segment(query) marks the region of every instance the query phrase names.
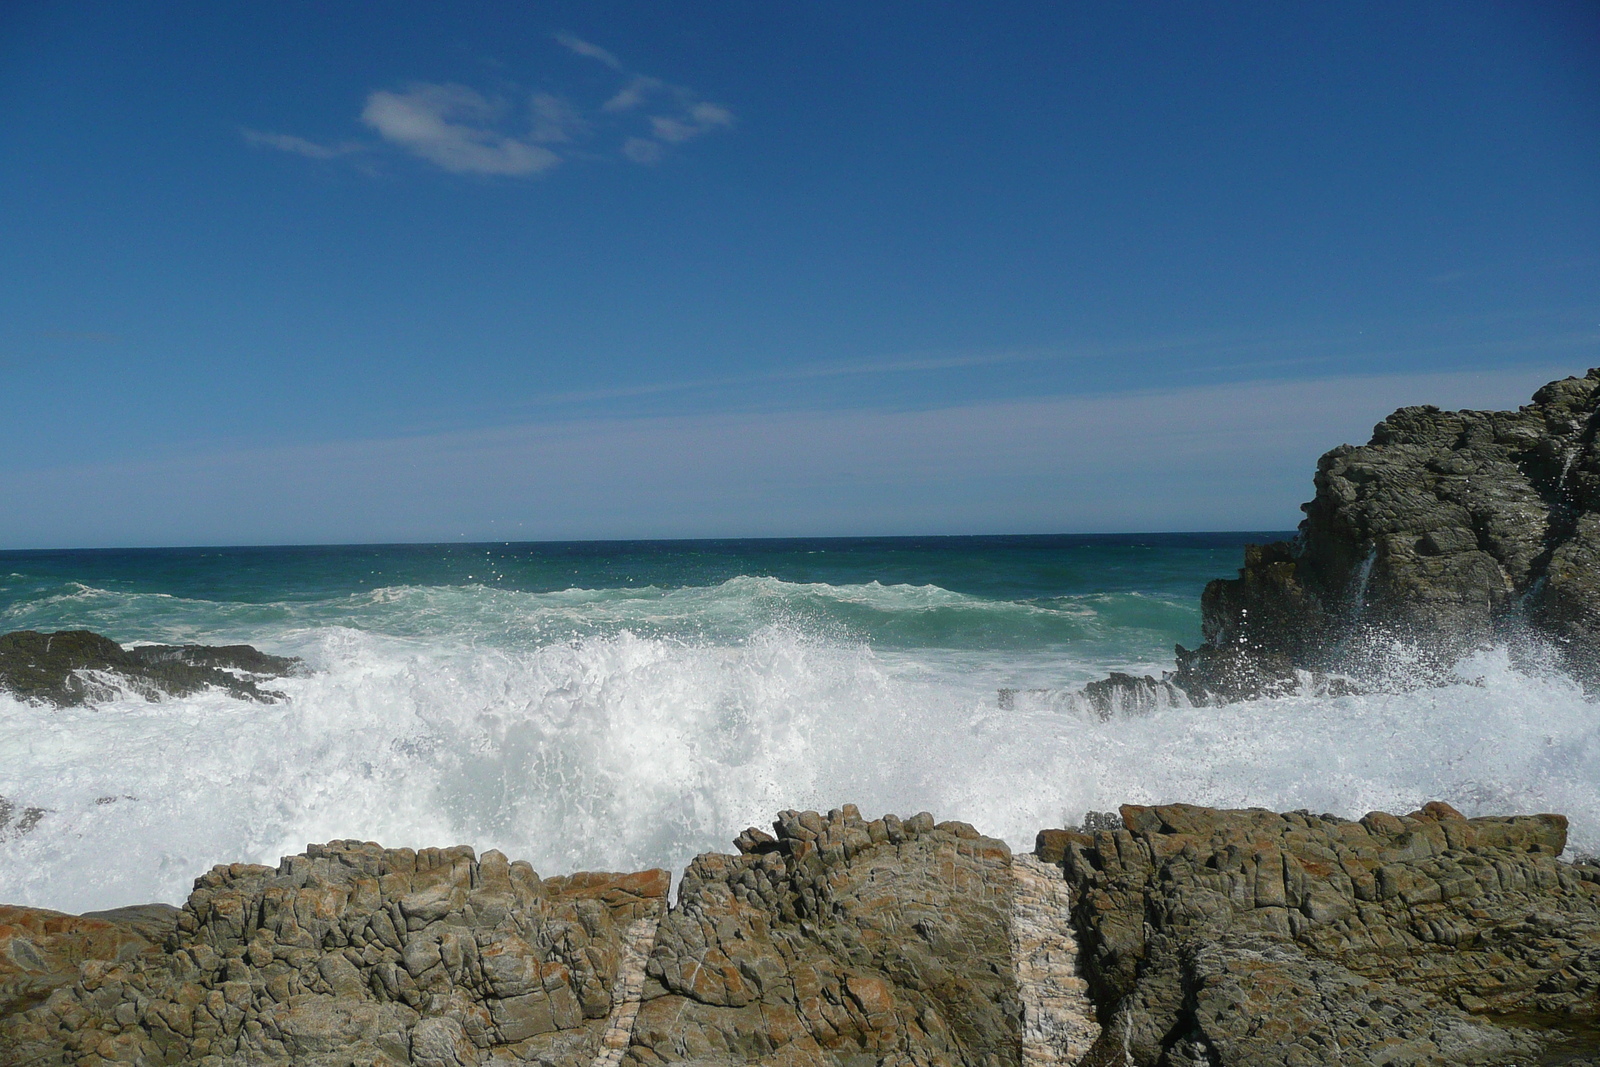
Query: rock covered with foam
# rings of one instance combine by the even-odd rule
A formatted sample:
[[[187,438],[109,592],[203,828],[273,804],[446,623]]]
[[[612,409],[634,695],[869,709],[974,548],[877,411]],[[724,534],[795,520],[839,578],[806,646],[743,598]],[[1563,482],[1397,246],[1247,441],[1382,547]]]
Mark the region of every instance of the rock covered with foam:
[[[113,640],[87,630],[49,632],[21,631],[0,635],[0,689],[21,699],[62,707],[91,704],[131,692],[153,701],[164,696],[186,696],[212,687],[242,699],[267,703],[282,699],[283,693],[261,688],[260,682],[292,673],[300,663],[296,659],[271,655],[249,646],[148,645],[125,648]]]

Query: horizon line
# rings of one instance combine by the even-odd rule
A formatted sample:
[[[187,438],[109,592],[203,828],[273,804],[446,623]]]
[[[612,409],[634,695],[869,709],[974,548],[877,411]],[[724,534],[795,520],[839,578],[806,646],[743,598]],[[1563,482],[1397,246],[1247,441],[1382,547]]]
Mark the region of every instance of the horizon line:
[[[966,540],[1040,540],[1056,538],[1101,539],[1168,537],[1241,537],[1250,536],[1293,537],[1298,529],[1199,529],[1189,530],[1091,532],[927,534],[787,535],[636,538],[589,538],[502,540],[329,542],[230,544],[91,546],[41,548],[0,548],[0,556],[64,553],[228,551],[468,547],[479,547],[680,544],[722,544],[734,542],[822,542]]]

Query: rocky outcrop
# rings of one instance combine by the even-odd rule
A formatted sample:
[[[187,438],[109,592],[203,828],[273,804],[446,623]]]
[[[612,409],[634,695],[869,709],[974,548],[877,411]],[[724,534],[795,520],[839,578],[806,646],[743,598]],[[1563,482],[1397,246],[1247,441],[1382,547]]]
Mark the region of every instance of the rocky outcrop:
[[[1461,655],[1497,639],[1536,661],[1539,644],[1553,648],[1564,669],[1592,689],[1600,682],[1600,369],[1545,385],[1518,411],[1444,411],[1432,406],[1402,408],[1377,425],[1368,445],[1337,447],[1320,458],[1314,493],[1294,541],[1247,546],[1239,578],[1212,581],[1201,596],[1203,644],[1193,650],[1178,647],[1176,670],[1162,679],[1115,676],[1085,689],[1082,700],[1101,715],[1141,712],[1174,700],[1174,689],[1193,705],[1222,703],[1319,687],[1335,693],[1368,686],[1422,685],[1447,680]]]
[[[919,816],[865,821],[854,808],[780,814],[772,835],[752,828],[738,836],[739,855],[703,854],[690,865],[670,910],[666,871],[541,878],[526,865],[462,847],[415,852],[337,840],[271,867],[231,864],[202,876],[184,909],[128,909],[94,918],[10,908],[0,922],[0,1066],[203,1064],[212,1067],[542,1064],[546,1067],[658,1067],[663,1064],[969,1067],[1282,1067],[1325,1063],[1600,1065],[1600,866],[1560,863],[1566,823],[1557,815],[1467,820],[1440,803],[1403,817],[1374,813],[1357,822],[1313,814],[1132,806],[1084,819],[1090,828],[1041,831],[1034,856],[1020,856],[966,824]]]
[[[1434,407],[1404,407],[1379,424],[1365,447],[1341,446],[1321,457],[1315,479],[1316,492],[1295,541],[1251,548],[1238,579],[1211,582],[1202,597],[1204,647],[1180,655],[1179,684],[1193,690],[1225,689],[1237,651],[1253,662],[1281,661],[1306,670],[1382,668],[1382,654],[1396,639],[1421,650],[1439,669],[1486,640],[1529,628],[1554,644],[1573,673],[1591,684],[1600,681],[1600,375],[1599,369],[1541,387],[1530,404],[1514,412],[1442,411]]]
[[[163,696],[186,696],[208,688],[219,688],[238,698],[261,702],[281,700],[284,694],[260,687],[263,681],[293,673],[300,660],[263,653],[251,646],[149,645],[125,648],[106,637],[84,630],[50,632],[21,631],[0,635],[0,688],[22,700],[41,702],[61,707],[89,704],[132,692],[154,701]]]
[[[81,965],[88,960],[129,960],[158,951],[177,924],[178,908],[156,904],[77,916],[47,910],[0,905],[0,1019],[21,1012],[46,998],[53,990],[76,980]]]
[[[1560,815],[1467,819],[1437,802],[1405,817],[1373,812],[1357,823],[1323,814],[1212,810],[1185,805],[1122,807],[1124,829],[1087,834],[1052,830],[1040,847],[1060,854],[1070,884],[1088,979],[1108,1034],[1137,1065],[1217,1064],[1256,1067],[1350,1063],[1422,1064],[1600,1063],[1575,1051],[1600,1049],[1600,867],[1559,863],[1567,826]],[[1537,1059],[1563,1048],[1574,1050],[1570,1057]]]

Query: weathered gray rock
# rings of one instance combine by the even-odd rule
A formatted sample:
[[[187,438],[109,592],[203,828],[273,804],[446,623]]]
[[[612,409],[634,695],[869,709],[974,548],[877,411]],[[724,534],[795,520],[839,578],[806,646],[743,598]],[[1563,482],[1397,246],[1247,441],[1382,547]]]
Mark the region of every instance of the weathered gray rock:
[[[1183,805],[1122,808],[1125,829],[1090,834],[1054,832],[1040,842],[1059,854],[1076,895],[1074,908],[1088,979],[1109,1038],[1120,1042],[1136,1065],[1210,1064],[1231,1067],[1285,1067],[1340,1062],[1404,1065],[1522,1063],[1561,1041],[1582,1040],[1600,1017],[1600,868],[1561,864],[1566,821],[1558,815],[1467,820],[1442,803],[1405,817],[1372,813],[1359,822],[1302,813],[1215,810]]]
[[[781,813],[772,832],[739,834],[740,855],[701,855],[685,873],[677,907],[666,909],[667,872],[540,879],[527,865],[460,847],[414,852],[340,840],[269,866],[225,865],[202,877],[182,911],[154,905],[81,918],[33,909],[0,908],[0,1066],[202,1064],[211,1067],[542,1064],[546,1067],[655,1067],[659,1064],[978,1067],[1122,1066],[1284,1067],[1317,1063],[1591,1065],[1600,1040],[1600,864],[1559,862],[1566,822],[1558,815],[1469,820],[1438,803],[1405,817],[1373,813],[1358,822],[1304,813],[1228,812],[1178,805],[1088,814],[1084,829],[1041,831],[1035,856],[1019,856],[966,824],[919,816],[864,821],[855,809]]]
[[[1402,408],[1377,425],[1368,445],[1335,447],[1319,461],[1314,490],[1295,541],[1248,546],[1239,578],[1212,581],[1201,596],[1203,643],[1196,649],[1177,648],[1177,669],[1162,679],[1114,676],[1087,689],[1084,698],[1098,710],[1149,705],[1153,694],[1175,687],[1193,704],[1224,703],[1310,687],[1337,693],[1364,686],[1423,685],[1446,680],[1461,655],[1499,638],[1520,649],[1530,637],[1553,647],[1565,670],[1593,689],[1600,681],[1600,369],[1543,386],[1519,411],[1444,411],[1432,406]]]
[[[283,698],[283,693],[261,688],[260,682],[292,673],[300,663],[298,659],[265,654],[251,646],[153,645],[124,648],[110,639],[86,630],[45,633],[21,631],[0,635],[0,689],[24,700],[44,702],[59,707],[82,705],[113,698],[127,690],[154,701],[163,696],[184,696],[209,688],[220,688],[242,699],[269,703]]]
[[[1600,678],[1600,373],[1546,384],[1517,412],[1443,411],[1433,407],[1402,408],[1376,427],[1369,445],[1336,447],[1319,461],[1315,491],[1295,543],[1255,547],[1238,579],[1213,582],[1203,596],[1205,645],[1195,653],[1180,654],[1179,685],[1206,690],[1225,650],[1242,650],[1258,661],[1277,657],[1309,670],[1361,668],[1394,637],[1421,647],[1443,668],[1465,650],[1526,625],[1556,644],[1574,674],[1592,684]]]

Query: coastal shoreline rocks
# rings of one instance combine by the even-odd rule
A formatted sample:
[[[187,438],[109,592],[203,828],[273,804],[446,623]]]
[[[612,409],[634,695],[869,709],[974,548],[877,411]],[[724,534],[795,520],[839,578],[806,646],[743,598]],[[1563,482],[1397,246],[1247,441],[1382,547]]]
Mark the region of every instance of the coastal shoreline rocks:
[[[1548,659],[1592,691],[1600,687],[1600,369],[1547,384],[1517,411],[1444,411],[1430,405],[1399,409],[1376,426],[1368,445],[1341,445],[1320,457],[1314,491],[1294,541],[1247,546],[1239,577],[1209,582],[1201,599],[1203,644],[1176,650],[1176,669],[1161,678],[1120,676],[1090,685],[1082,699],[1103,716],[1150,709],[1179,695],[1191,705],[1220,704],[1299,691],[1347,692],[1447,682],[1461,657],[1492,642],[1505,643],[1530,670],[1543,670]]]
[[[736,854],[705,854],[690,863],[671,907],[667,871],[542,877],[495,851],[385,849],[371,842],[332,841],[270,867],[232,863],[202,875],[182,910],[156,906],[81,917],[13,907],[0,911],[0,1064],[419,1065],[434,1067],[526,1063],[565,1067],[655,1067],[662,1064],[988,1067],[1220,1065],[1600,1063],[1600,865],[1564,863],[1565,819],[1555,815],[1467,819],[1440,802],[1404,816],[1373,812],[1358,822],[1302,813],[1133,805],[1086,820],[1090,828],[1045,829],[1027,856],[963,823],[920,815],[865,820],[854,807],[780,814],[771,833],[752,828],[738,835]]]

